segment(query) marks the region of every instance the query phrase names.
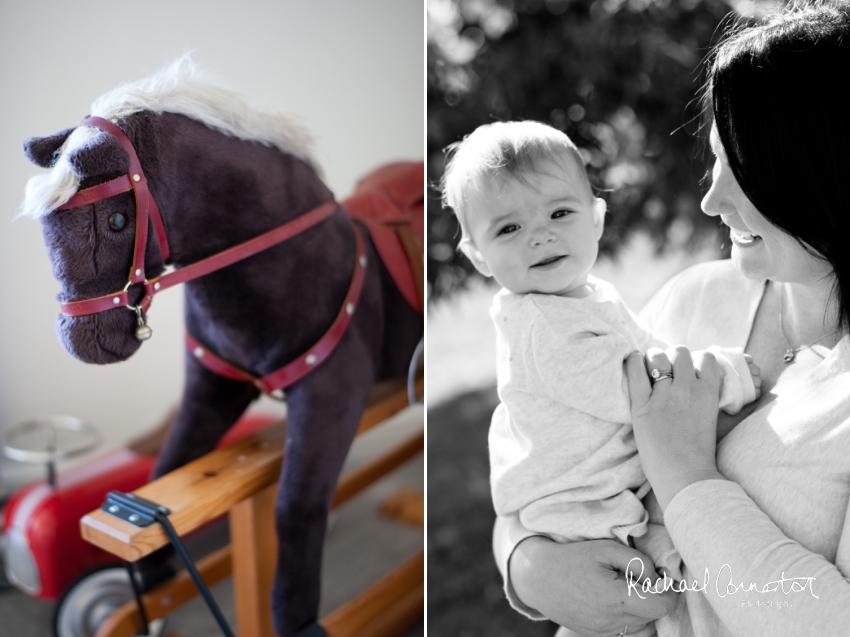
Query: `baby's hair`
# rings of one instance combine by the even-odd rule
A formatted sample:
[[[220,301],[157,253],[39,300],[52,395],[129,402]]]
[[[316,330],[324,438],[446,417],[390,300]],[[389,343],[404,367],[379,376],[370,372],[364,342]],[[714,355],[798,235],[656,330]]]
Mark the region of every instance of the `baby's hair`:
[[[443,206],[451,208],[459,219],[464,239],[468,239],[464,215],[464,208],[469,193],[480,188],[485,178],[492,182],[507,176],[524,182],[527,176],[542,171],[542,163],[561,161],[565,152],[574,156],[585,184],[590,185],[579,150],[566,134],[548,125],[533,121],[494,122],[481,126],[460,141],[446,147],[447,159],[446,169],[441,181]]]

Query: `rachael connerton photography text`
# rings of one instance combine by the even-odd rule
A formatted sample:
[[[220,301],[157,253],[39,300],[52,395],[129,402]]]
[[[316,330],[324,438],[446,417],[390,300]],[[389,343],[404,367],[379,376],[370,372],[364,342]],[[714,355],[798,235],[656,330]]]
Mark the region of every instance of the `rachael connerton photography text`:
[[[812,597],[819,598],[814,592],[813,587],[814,577],[802,577],[786,578],[783,571],[779,579],[767,583],[761,586],[755,583],[734,583],[731,567],[725,563],[720,569],[714,582],[714,590],[721,599],[739,592],[773,593],[780,590],[785,594],[808,591]],[[626,570],[629,597],[633,592],[642,599],[646,599],[643,594],[660,594],[669,590],[677,592],[691,591],[698,592],[708,592],[711,581],[711,577],[708,568],[705,569],[701,587],[695,578],[690,586],[686,580],[675,581],[666,574],[653,583],[648,579],[643,580],[644,566],[642,559],[637,557],[630,560]],[[636,574],[636,568],[635,561],[640,562],[640,571]],[[760,604],[750,604],[750,606],[766,606],[768,602]],[[781,606],[776,601],[770,605]]]

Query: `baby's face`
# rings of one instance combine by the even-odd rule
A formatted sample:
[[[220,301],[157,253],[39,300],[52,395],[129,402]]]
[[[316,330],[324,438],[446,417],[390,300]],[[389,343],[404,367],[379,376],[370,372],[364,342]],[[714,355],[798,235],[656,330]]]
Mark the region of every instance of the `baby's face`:
[[[539,293],[565,295],[582,295],[588,274],[598,255],[598,242],[602,232],[605,207],[603,201],[595,199],[581,174],[575,158],[565,155],[559,162],[545,162],[538,173],[525,175],[522,181],[508,176],[482,185],[479,191],[471,194],[466,207],[466,220],[471,242],[464,250],[482,274],[494,277],[501,286],[515,293]]]

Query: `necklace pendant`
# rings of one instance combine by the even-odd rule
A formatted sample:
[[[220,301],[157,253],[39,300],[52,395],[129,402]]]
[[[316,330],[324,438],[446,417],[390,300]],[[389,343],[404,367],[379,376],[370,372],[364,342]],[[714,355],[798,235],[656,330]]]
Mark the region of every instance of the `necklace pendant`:
[[[783,358],[785,364],[790,364],[794,362],[796,358],[796,354],[794,350],[788,349],[785,354]]]

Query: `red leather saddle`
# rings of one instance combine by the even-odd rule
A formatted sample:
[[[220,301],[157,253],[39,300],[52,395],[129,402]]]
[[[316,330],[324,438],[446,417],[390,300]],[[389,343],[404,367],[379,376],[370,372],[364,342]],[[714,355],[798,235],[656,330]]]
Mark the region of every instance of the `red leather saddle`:
[[[366,176],[358,183],[352,196],[340,203],[352,218],[364,224],[369,231],[376,249],[400,291],[411,306],[420,313],[424,313],[424,164],[420,162],[400,162],[385,165]]]

